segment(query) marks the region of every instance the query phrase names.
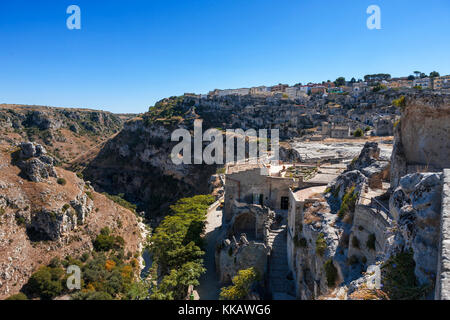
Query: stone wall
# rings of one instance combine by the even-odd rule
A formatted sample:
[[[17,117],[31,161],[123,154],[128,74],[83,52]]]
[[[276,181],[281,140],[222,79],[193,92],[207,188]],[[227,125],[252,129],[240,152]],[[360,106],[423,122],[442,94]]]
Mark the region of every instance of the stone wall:
[[[293,178],[272,177],[263,172],[261,168],[256,168],[226,175],[225,194],[224,211],[225,219],[228,223],[233,217],[234,213],[234,203],[235,201],[252,204],[252,203],[259,204],[259,195],[262,195],[263,205],[271,208],[277,210],[281,209],[281,197],[289,197],[289,188],[294,186],[296,182]]]
[[[400,126],[401,132],[401,137],[406,157],[408,163],[427,164],[441,168],[446,168],[450,167],[450,145],[447,140],[450,135],[450,99],[442,96],[426,96],[428,97],[409,98],[407,102],[407,106],[402,114]]]
[[[418,94],[407,97],[405,105],[402,109],[401,121],[394,129],[395,141],[391,161],[392,165],[391,172],[391,187],[396,188],[401,177],[409,173],[415,173],[408,170],[408,166],[412,165],[425,167],[424,171],[435,171],[428,168],[434,168],[441,169],[450,167],[450,145],[447,140],[450,135],[450,96],[442,95]]]
[[[443,173],[443,189],[442,196],[441,219],[440,246],[440,251],[438,263],[437,277],[435,295],[435,300],[450,300],[450,169],[445,169]]]
[[[251,267],[255,268],[263,278],[267,272],[267,262],[269,250],[265,244],[263,243],[252,241],[248,241],[245,236],[241,236],[238,242],[236,238],[223,240],[216,250],[215,258],[216,264],[216,270],[222,284],[227,284],[231,283],[233,277],[241,270],[247,269]]]
[[[355,255],[360,258],[365,257],[368,265],[376,263],[377,256],[382,256],[387,236],[387,230],[391,225],[391,220],[384,212],[375,210],[375,209],[365,205],[358,204],[355,209],[354,218],[348,254],[349,257]],[[367,247],[367,241],[371,235],[375,235],[375,249]],[[352,247],[352,242],[353,236],[357,238],[360,244],[359,248]]]

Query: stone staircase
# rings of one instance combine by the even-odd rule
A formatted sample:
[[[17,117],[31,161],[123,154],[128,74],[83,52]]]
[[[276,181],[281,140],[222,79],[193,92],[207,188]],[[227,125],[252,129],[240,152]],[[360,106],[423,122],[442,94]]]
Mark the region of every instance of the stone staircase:
[[[268,245],[272,248],[270,264],[269,277],[271,291],[273,300],[295,300],[295,297],[289,295],[290,289],[293,285],[292,281],[287,278],[289,271],[287,257],[287,227],[285,224],[280,226],[278,230],[271,230],[268,237]]]

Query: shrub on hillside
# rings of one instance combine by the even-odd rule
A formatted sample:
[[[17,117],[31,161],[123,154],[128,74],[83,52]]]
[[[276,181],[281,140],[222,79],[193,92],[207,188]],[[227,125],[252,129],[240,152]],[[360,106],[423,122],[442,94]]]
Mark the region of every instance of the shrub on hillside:
[[[330,259],[326,261],[324,265],[324,269],[326,274],[327,281],[327,285],[330,287],[334,286],[336,282],[338,274],[337,270],[333,263],[332,259]]]
[[[347,191],[342,200],[342,202],[340,208],[338,212],[339,219],[343,219],[347,213],[352,212],[354,211],[356,203],[358,197],[358,193],[355,191],[355,187],[353,186]]]
[[[125,195],[123,193],[118,195],[111,195],[107,193],[103,193],[106,197],[123,207],[133,212],[136,212],[137,207],[136,205],[131,203],[124,199]]]
[[[431,288],[425,285],[420,285],[415,274],[415,262],[413,257],[414,255],[412,250],[403,252],[389,258],[382,268],[382,281],[383,285],[382,290],[388,295],[390,300],[414,300],[423,298]]]
[[[28,300],[27,296],[23,293],[19,293],[14,295],[13,295],[5,299],[6,300]]]
[[[360,128],[359,128],[355,130],[354,135],[356,137],[363,137],[364,135],[364,131]]]
[[[117,237],[109,235],[101,234],[99,234],[94,241],[93,244],[96,251],[109,251],[113,249],[118,249],[124,246],[124,242],[122,237]]]
[[[320,233],[317,238],[316,241],[316,253],[321,256],[323,256],[327,247],[326,241],[323,233]]]
[[[232,280],[232,285],[221,289],[220,296],[220,300],[242,300],[247,298],[250,292],[252,286],[255,282],[260,280],[260,276],[257,270],[252,267],[252,268],[241,270],[238,273]]]
[[[62,278],[64,274],[64,270],[58,267],[56,268],[45,266],[38,269],[30,278],[27,284],[27,289],[31,295],[40,297],[43,299],[51,299],[59,295],[63,292],[63,287]]]

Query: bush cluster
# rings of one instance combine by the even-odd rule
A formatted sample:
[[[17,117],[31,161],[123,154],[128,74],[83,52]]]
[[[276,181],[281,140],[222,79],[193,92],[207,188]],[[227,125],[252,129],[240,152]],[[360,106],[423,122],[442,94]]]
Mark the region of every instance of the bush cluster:
[[[403,252],[391,257],[382,268],[382,273],[383,291],[388,295],[390,300],[414,300],[423,298],[429,291],[431,288],[425,285],[420,285],[415,274],[415,262],[413,257],[414,255],[412,250]]]
[[[320,233],[317,238],[316,241],[316,253],[321,256],[323,256],[327,247],[326,241],[323,233]]]
[[[352,212],[354,211],[356,203],[358,197],[358,193],[355,191],[355,187],[353,186],[347,191],[342,200],[342,202],[340,208],[338,212],[339,219],[343,219],[347,213]]]
[[[252,268],[241,270],[238,273],[232,280],[232,285],[221,289],[220,298],[222,300],[242,300],[247,298],[250,292],[252,285],[256,282],[260,280],[260,276],[257,270],[252,267]]]
[[[106,227],[102,229],[100,233],[93,242],[93,245],[96,251],[109,251],[113,249],[117,250],[123,248],[124,244],[124,240],[122,237],[118,236],[114,236],[110,234],[110,231],[108,227]]]
[[[326,261],[324,265],[324,269],[326,274],[327,281],[327,285],[330,287],[334,286],[336,282],[338,274],[338,272],[336,268],[333,263],[332,259],[330,259]]]

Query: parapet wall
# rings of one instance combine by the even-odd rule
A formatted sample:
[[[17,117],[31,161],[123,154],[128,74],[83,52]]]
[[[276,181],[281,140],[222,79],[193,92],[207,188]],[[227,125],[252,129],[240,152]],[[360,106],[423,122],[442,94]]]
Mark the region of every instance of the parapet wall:
[[[443,174],[443,184],[442,199],[441,220],[440,245],[440,251],[438,264],[435,297],[436,300],[450,300],[450,169],[444,169]]]
[[[353,255],[366,257],[368,265],[375,264],[377,256],[381,254],[384,248],[386,240],[388,227],[391,227],[391,219],[383,212],[375,209],[366,205],[358,204],[355,209],[354,219],[351,238],[356,237],[360,244],[359,248],[355,248],[350,242],[348,255],[349,257]],[[371,235],[375,235],[375,249],[367,247],[367,241]]]

